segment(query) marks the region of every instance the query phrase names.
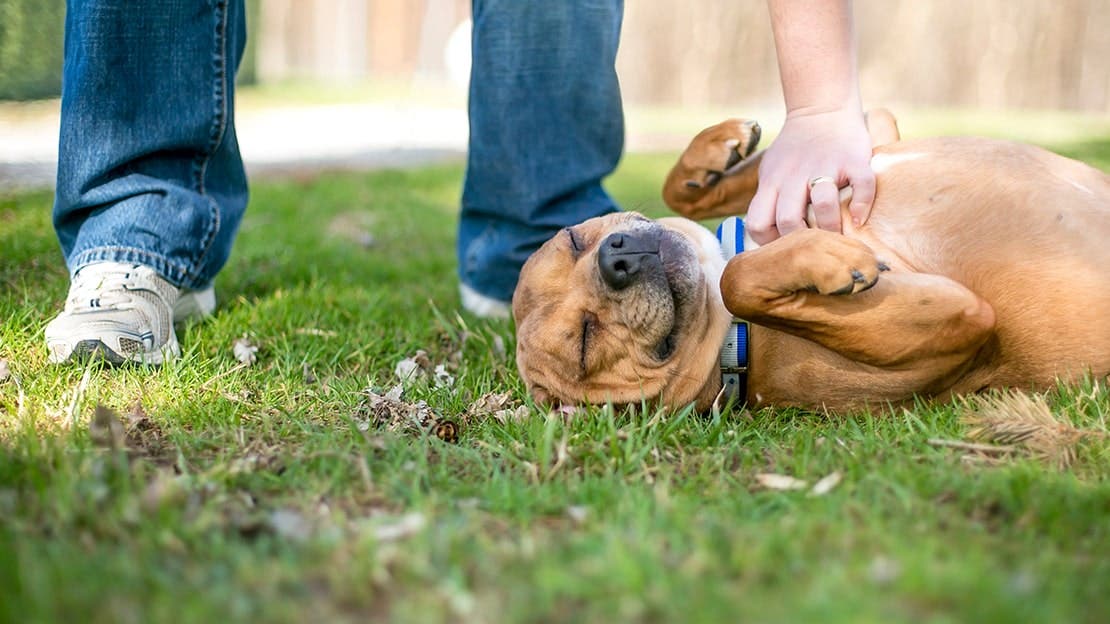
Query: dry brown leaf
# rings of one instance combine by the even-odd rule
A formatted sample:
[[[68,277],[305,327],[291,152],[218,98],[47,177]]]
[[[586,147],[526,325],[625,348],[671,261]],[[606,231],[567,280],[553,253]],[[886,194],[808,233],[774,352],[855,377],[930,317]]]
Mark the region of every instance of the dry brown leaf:
[[[449,373],[443,363],[435,366],[433,373],[434,383],[437,388],[449,388],[454,386],[456,380],[455,376]]]
[[[371,428],[382,428],[395,432],[419,435],[430,433],[443,441],[453,443],[458,441],[461,431],[459,424],[452,420],[440,417],[425,401],[407,402],[402,400],[403,387],[399,384],[383,395],[379,394],[369,389],[362,391],[365,396],[364,408],[370,419],[362,423],[357,423],[359,429],[365,431]]]
[[[530,412],[527,406],[517,403],[509,392],[490,392],[480,397],[469,405],[463,419],[482,419],[493,418],[503,424],[523,421],[529,416]]]
[[[510,407],[512,403],[512,394],[508,392],[494,393],[496,392],[490,392],[483,395],[471,403],[467,409],[467,413],[474,416],[485,415]]]
[[[415,381],[425,376],[419,365],[411,358],[404,358],[397,363],[394,370],[395,376],[403,383],[407,383]]]
[[[435,375],[439,372],[433,364],[426,351],[419,349],[410,357],[404,358],[397,363],[394,370],[395,376],[403,383],[409,383],[424,379]],[[439,385],[439,381],[437,377],[437,386]]]

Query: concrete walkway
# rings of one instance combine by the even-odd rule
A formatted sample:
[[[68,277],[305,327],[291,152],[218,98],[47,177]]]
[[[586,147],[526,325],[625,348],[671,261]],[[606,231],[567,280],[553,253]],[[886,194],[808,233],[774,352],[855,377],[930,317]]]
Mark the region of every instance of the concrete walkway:
[[[401,101],[316,105],[283,106],[271,104],[240,106],[236,120],[239,143],[249,173],[252,177],[297,174],[328,169],[350,169],[359,170],[417,166],[446,161],[461,161],[465,156],[468,128],[465,105],[460,98],[448,98],[444,103],[432,104],[426,98],[418,102]],[[0,103],[0,194],[23,190],[52,188],[55,180],[59,117],[57,100],[27,104]],[[684,110],[631,107],[626,110],[626,150],[631,151],[680,151],[697,131],[728,116],[727,112],[716,110]],[[764,111],[756,118],[772,129],[781,119],[781,113]]]
[[[237,117],[237,131],[244,160],[251,176],[277,175],[315,170],[340,168],[363,169],[414,166],[464,157],[467,138],[466,110],[395,104],[359,104],[302,107],[251,109],[240,111]],[[0,111],[0,192],[53,187],[56,172],[58,125],[57,103],[37,103],[24,110],[10,104]]]

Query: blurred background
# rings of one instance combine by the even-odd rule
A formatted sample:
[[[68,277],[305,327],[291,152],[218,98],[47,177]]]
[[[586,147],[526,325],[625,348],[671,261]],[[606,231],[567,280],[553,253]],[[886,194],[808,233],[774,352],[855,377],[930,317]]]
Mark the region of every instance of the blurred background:
[[[240,128],[245,157],[255,168],[290,160],[274,151],[289,143],[304,161],[361,155],[369,163],[407,155],[419,160],[465,149],[465,88],[469,63],[469,0],[249,0],[249,48],[241,73]],[[973,127],[1010,124],[1020,112],[1064,112],[1099,121],[1110,111],[1110,0],[856,0],[855,7],[863,96],[867,106],[886,106],[912,122],[916,111],[964,111]],[[781,98],[765,0],[627,0],[618,69],[628,111],[629,150],[676,149],[695,131],[726,115],[754,116],[772,130],[781,120]],[[0,0],[0,99],[24,104],[0,104],[0,185],[29,181],[54,159],[56,100],[60,85],[64,0]],[[330,106],[328,120],[309,111]],[[367,129],[352,136],[351,127]]]

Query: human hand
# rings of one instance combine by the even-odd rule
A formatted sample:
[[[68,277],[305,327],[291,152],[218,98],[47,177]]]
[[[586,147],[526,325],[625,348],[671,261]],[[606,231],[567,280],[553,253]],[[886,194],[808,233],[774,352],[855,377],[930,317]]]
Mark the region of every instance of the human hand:
[[[817,228],[841,233],[839,189],[849,185],[853,188],[849,212],[855,225],[862,225],[868,218],[875,193],[875,177],[870,165],[872,145],[862,113],[857,109],[838,109],[824,112],[789,114],[781,132],[764,154],[760,168],[758,190],[750,203],[745,223],[746,228],[757,243],[766,244],[789,232],[807,227],[805,219],[807,203],[812,203]],[[810,187],[810,180],[825,178],[818,181]]]

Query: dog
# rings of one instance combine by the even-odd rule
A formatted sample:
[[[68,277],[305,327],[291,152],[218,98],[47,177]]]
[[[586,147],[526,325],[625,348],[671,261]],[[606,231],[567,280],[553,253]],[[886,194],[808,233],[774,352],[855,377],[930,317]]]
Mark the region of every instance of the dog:
[[[841,192],[842,234],[810,227],[724,260],[716,237],[693,221],[743,213],[758,187],[759,124],[731,119],[698,133],[665,180],[662,198],[681,216],[650,220],[631,211],[595,218],[561,231],[532,255],[523,268],[512,302],[517,337],[516,362],[533,400],[546,404],[630,404],[654,400],[672,408],[691,405],[708,410],[739,377],[737,399],[755,408],[766,406],[850,410],[906,404],[918,397],[940,400],[994,388],[1046,389],[1059,381],[1110,375],[1110,176],[1079,162],[1027,145],[983,138],[951,137],[901,141],[893,116],[883,111],[867,115],[878,189],[868,221],[856,227],[847,214],[848,193]],[[748,356],[722,368],[722,345],[730,338]],[[732,335],[740,318],[748,335]]]

